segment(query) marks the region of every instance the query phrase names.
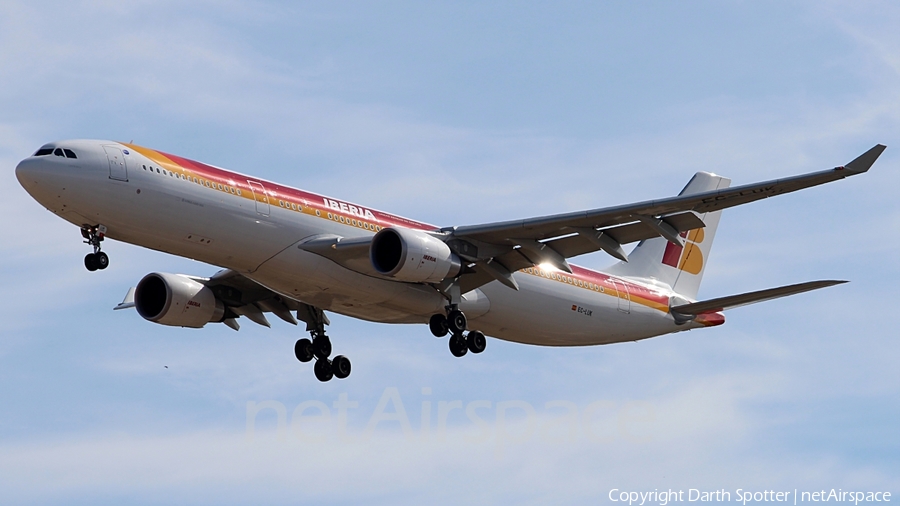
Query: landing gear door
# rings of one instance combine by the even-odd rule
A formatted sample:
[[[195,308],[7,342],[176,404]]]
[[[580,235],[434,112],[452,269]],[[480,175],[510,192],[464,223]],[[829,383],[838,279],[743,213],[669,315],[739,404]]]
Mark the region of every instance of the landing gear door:
[[[267,193],[263,185],[259,182],[248,180],[248,184],[254,196],[254,199],[256,203],[256,209],[259,215],[268,216],[270,213],[270,206]]]
[[[128,181],[126,162],[122,151],[120,148],[113,146],[102,146],[107,156],[109,164],[109,178],[111,179],[123,181]]]

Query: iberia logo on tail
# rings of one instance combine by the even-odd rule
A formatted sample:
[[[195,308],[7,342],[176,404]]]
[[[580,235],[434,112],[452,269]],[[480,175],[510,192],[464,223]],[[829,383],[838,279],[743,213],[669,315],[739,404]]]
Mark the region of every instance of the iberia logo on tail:
[[[703,242],[704,238],[704,230],[700,228],[681,233],[681,237],[686,237],[685,248],[669,242],[668,242],[663,256],[662,263],[697,276],[701,271],[703,266],[703,256],[699,244]]]

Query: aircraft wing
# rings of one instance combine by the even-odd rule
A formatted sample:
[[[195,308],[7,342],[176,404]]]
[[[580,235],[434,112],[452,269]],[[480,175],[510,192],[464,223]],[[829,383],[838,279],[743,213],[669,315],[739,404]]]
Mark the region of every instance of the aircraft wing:
[[[504,222],[446,228],[441,231],[450,235],[446,242],[460,257],[473,263],[472,269],[479,275],[461,280],[465,288],[471,289],[491,280],[496,279],[513,288],[517,288],[510,273],[522,268],[545,262],[571,273],[566,258],[603,249],[614,257],[628,261],[621,245],[660,236],[683,247],[683,240],[679,234],[684,231],[704,227],[697,215],[740,205],[841,179],[868,171],[886,147],[878,144],[847,164],[833,169],[729,188],[605,208]]]
[[[267,327],[271,326],[264,313],[270,313],[291,324],[298,325],[297,318],[307,323],[307,330],[311,330],[320,319],[326,325],[330,323],[326,315],[320,310],[301,302],[284,297],[231,269],[222,269],[210,278],[187,276],[209,288],[226,307],[226,314],[223,323],[235,330],[239,330],[240,326],[236,321],[241,315],[253,322]],[[117,310],[126,309],[135,307],[134,300],[135,287],[131,287],[127,293],[124,300],[113,309]],[[295,310],[297,319],[290,312]]]

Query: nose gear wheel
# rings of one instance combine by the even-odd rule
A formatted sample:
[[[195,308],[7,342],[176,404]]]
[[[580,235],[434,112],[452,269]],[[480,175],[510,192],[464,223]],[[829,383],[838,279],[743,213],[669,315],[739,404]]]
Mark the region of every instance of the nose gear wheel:
[[[88,225],[86,224],[81,227],[81,233],[84,239],[84,243],[92,246],[93,252],[85,256],[84,260],[84,264],[88,271],[93,271],[106,269],[109,264],[109,259],[106,253],[101,251],[100,242],[104,240],[105,235],[107,228],[102,225]]]

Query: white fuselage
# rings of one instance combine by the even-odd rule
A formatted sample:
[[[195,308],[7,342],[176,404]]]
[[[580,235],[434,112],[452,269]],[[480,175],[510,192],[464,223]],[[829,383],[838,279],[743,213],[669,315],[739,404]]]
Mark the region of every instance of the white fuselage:
[[[52,155],[28,158],[18,165],[17,176],[28,192],[48,209],[75,225],[104,225],[109,238],[232,269],[283,296],[330,311],[367,320],[391,323],[426,323],[431,315],[443,312],[448,301],[430,284],[409,283],[362,274],[297,246],[324,234],[349,238],[369,236],[386,226],[435,231],[436,227],[129,144],[85,140],[54,143],[76,152],[76,160]],[[649,280],[619,278],[575,266],[571,275],[552,268],[535,267],[513,273],[520,289],[516,291],[494,281],[464,295],[461,308],[467,314],[470,328],[501,339],[529,344],[571,346],[631,341],[668,333],[723,323],[720,318],[677,325],[668,310],[668,299],[675,295],[668,287]],[[116,149],[121,153],[119,163],[111,161]]]

